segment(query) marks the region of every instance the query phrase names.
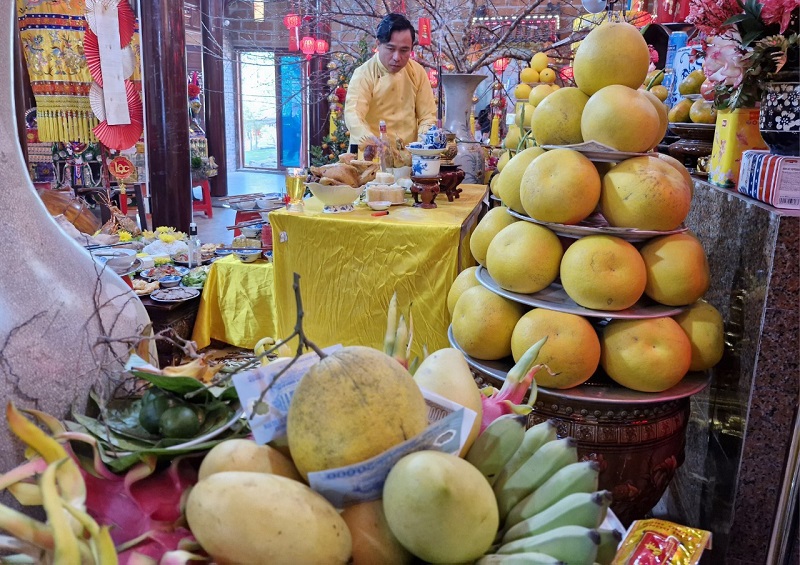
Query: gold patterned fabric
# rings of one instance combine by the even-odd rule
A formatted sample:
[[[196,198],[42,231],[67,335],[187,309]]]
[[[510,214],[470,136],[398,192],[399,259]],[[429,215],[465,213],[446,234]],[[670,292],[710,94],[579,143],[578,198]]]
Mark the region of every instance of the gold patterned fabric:
[[[88,142],[97,140],[91,130],[98,122],[91,110],[88,95],[92,81],[83,51],[83,40],[86,21],[84,17],[85,2],[78,0],[17,0],[21,44],[27,65],[33,92],[36,100],[38,132],[41,141],[77,141]]]

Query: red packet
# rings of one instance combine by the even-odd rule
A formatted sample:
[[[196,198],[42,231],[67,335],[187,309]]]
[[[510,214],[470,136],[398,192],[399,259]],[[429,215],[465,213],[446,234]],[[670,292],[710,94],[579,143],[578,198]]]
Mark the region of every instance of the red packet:
[[[696,565],[700,560],[703,550],[711,545],[711,532],[679,525],[668,521],[656,519],[634,521],[614,558],[612,565]]]

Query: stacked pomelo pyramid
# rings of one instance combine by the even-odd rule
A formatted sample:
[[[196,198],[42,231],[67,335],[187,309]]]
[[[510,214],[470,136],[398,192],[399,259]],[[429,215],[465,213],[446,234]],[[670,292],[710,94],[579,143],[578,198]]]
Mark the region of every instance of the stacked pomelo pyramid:
[[[538,146],[524,150],[507,160],[492,187],[505,206],[492,210],[478,226],[471,240],[472,253],[500,289],[525,295],[553,289],[558,279],[569,298],[589,313],[586,317],[544,308],[530,309],[478,285],[474,271],[466,272],[454,286],[455,297],[451,297],[454,339],[467,354],[479,359],[498,360],[512,354],[515,358],[546,334],[549,339],[539,355],[554,375],[536,375],[540,387],[569,388],[584,383],[601,365],[607,374],[621,385],[644,392],[660,392],[677,384],[688,372],[708,369],[720,360],[723,350],[722,317],[714,307],[701,300],[710,283],[706,254],[697,237],[681,229],[692,200],[692,180],[685,168],[673,158],[650,151],[662,139],[666,124],[666,107],[652,94],[639,89],[648,72],[649,51],[638,29],[627,23],[604,23],[588,34],[577,51],[574,63],[576,87],[558,89],[537,102],[530,124]],[[598,211],[611,228],[626,228],[642,236],[620,238],[610,230],[589,230],[585,236],[559,237],[551,228],[579,224]],[[563,147],[544,149],[540,146],[575,144],[593,140],[613,148],[613,163]]]

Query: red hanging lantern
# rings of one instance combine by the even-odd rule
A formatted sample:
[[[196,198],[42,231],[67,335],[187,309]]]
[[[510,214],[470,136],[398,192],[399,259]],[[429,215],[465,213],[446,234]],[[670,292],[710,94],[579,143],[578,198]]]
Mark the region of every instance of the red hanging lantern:
[[[429,18],[419,18],[418,25],[418,33],[419,35],[418,42],[420,46],[426,46],[431,45],[431,24]]]
[[[324,54],[328,52],[329,46],[328,42],[324,39],[316,39],[315,48],[315,52],[320,55]]]
[[[316,47],[316,41],[314,37],[306,36],[301,39],[300,44],[300,50],[309,58],[314,54]]]
[[[574,79],[574,72],[573,67],[569,66],[564,66],[559,72],[562,79],[569,82]]]
[[[495,72],[499,73],[503,73],[508,66],[510,62],[508,58],[501,58],[494,61],[493,66]]]
[[[298,14],[294,14],[290,13],[285,16],[283,20],[284,25],[290,30],[299,27],[301,22],[301,18]]]

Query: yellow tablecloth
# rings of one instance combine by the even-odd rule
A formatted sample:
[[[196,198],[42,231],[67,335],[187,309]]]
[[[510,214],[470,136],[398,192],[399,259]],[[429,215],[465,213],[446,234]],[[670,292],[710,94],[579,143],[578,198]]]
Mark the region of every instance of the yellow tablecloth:
[[[213,338],[239,347],[252,348],[261,337],[276,335],[276,312],[273,273],[273,265],[265,260],[259,260],[253,263],[243,263],[232,255],[212,263],[203,291],[192,337],[200,349],[207,346]]]
[[[472,264],[468,242],[488,193],[485,185],[462,185],[461,197],[450,204],[442,194],[437,197],[438,208],[429,210],[405,206],[393,206],[388,216],[373,217],[370,209],[362,205],[352,213],[328,214],[320,212],[318,203],[307,201],[305,213],[291,213],[281,209],[270,214],[272,225],[278,336],[288,336],[294,328],[296,313],[292,284],[293,272],[299,273],[304,310],[304,327],[307,337],[322,347],[340,343],[347,345],[358,344],[382,348],[388,304],[393,292],[397,290],[400,309],[405,313],[413,302],[414,338],[413,355],[421,355],[423,343],[431,351],[448,346],[446,331],[450,321],[445,301],[450,287],[460,270]]]

